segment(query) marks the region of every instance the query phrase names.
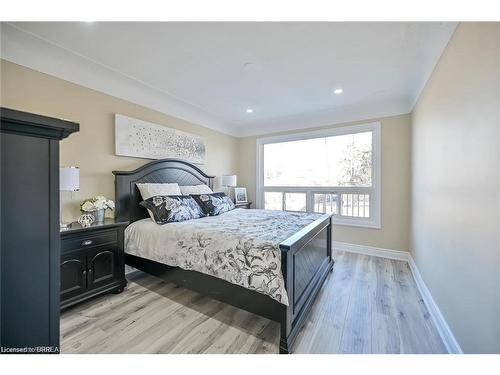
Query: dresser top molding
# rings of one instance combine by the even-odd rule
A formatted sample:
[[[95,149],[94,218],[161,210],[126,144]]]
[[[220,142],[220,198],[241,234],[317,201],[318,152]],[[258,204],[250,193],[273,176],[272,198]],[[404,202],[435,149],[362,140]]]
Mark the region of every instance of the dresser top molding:
[[[34,135],[40,137],[61,140],[67,137],[72,133],[79,131],[79,124],[75,122],[30,113],[2,107],[0,108],[1,124],[1,131],[11,133],[29,135]]]

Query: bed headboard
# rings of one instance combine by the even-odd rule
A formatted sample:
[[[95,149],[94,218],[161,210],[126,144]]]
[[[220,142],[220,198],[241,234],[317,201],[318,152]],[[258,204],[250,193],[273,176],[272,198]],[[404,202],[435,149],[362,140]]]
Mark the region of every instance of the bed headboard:
[[[212,188],[214,176],[209,176],[196,166],[188,162],[176,159],[162,159],[153,161],[144,165],[133,171],[113,171],[115,178],[115,194],[116,203],[115,212],[115,217],[117,221],[128,221],[133,222],[144,218],[149,217],[146,209],[139,204],[142,200],[141,195],[135,183],[177,183],[181,186],[192,185],[205,184]]]

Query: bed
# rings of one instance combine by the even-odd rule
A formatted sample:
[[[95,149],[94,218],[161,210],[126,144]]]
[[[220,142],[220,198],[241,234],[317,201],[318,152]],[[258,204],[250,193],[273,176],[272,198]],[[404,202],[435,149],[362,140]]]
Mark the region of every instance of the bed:
[[[116,220],[131,222],[126,230],[125,249],[125,262],[129,265],[173,283],[278,322],[281,324],[279,353],[289,353],[319,291],[333,265],[331,250],[331,215],[295,213],[275,211],[236,209],[216,216],[163,225],[156,224],[149,217],[146,209],[139,204],[142,199],[136,183],[177,183],[182,186],[204,184],[212,188],[214,177],[206,174],[195,165],[177,159],[164,159],[151,162],[133,171],[114,171],[116,187]]]

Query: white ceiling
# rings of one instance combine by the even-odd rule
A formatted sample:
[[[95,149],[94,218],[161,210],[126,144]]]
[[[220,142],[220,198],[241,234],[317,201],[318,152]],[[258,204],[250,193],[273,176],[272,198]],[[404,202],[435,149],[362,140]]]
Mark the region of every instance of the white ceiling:
[[[179,23],[100,23],[23,23],[2,24],[2,57],[6,59],[62,78],[119,97],[237,136],[244,136],[405,113],[410,111],[455,28],[455,23]],[[343,95],[334,95],[333,90],[339,86],[344,90]],[[253,108],[253,114],[246,113],[247,108]]]

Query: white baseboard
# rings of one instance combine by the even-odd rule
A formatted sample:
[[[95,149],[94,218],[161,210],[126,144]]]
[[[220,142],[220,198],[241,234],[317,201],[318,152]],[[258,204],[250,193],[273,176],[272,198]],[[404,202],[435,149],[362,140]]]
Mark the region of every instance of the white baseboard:
[[[418,289],[432,319],[449,354],[463,354],[462,350],[441,312],[433,298],[422,277],[413,258],[410,253],[406,251],[394,250],[334,241],[333,244],[333,249],[339,251],[343,251],[391,259],[403,261],[407,262],[412,273]]]
[[[410,255],[408,251],[394,250],[374,247],[370,246],[353,244],[344,242],[333,241],[333,248],[334,250],[350,252],[391,259],[404,261],[408,261]]]
[[[416,283],[418,289],[434,323],[440,335],[449,354],[464,354],[440,310],[433,298],[423,279],[411,254],[410,253],[408,263]]]

